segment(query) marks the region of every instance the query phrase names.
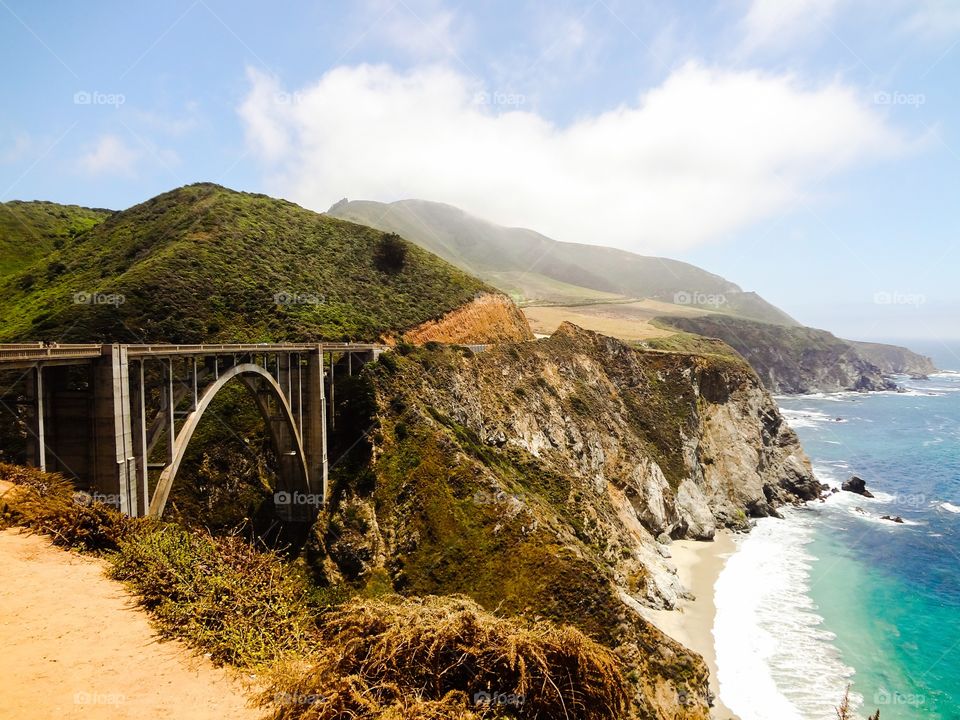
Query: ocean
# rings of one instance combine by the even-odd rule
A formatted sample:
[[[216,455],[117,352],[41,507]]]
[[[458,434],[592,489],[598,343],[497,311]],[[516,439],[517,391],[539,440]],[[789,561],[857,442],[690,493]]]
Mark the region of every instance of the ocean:
[[[798,434],[820,480],[836,487],[854,473],[864,479],[875,500],[844,492],[784,513],[786,519],[761,519],[751,534],[744,536],[715,584],[717,615],[714,629],[721,699],[745,720],[836,720],[835,709],[848,685],[862,717],[880,708],[882,720],[960,720],[960,372],[944,372],[925,380],[897,379],[906,393],[846,393],[777,398],[785,417]],[[946,352],[936,360],[942,367],[960,355]],[[903,518],[903,524],[881,519],[882,514]]]

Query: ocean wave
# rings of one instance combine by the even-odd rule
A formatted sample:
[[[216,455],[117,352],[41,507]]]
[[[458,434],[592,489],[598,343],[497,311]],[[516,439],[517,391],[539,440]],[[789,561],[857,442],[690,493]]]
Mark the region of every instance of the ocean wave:
[[[781,413],[792,428],[805,427],[815,427],[820,424],[834,421],[834,417],[820,411],[799,409],[781,409]]]
[[[787,511],[790,520],[761,519],[728,561],[715,586],[716,617],[714,632],[721,700],[744,720],[807,720],[831,717],[854,671],[843,663],[833,641],[834,635],[824,629],[809,594],[810,569],[813,558],[805,549],[814,532],[800,513]],[[753,588],[750,593],[743,593],[743,587]]]
[[[951,503],[947,502],[943,502],[938,506],[942,509],[951,513],[960,514],[960,507]]]
[[[865,522],[875,523],[892,528],[923,525],[924,523],[900,517],[903,522],[896,522],[865,511],[859,506],[847,507],[847,510],[850,514]]]
[[[821,461],[813,464],[813,469],[816,479],[832,488],[840,489],[845,478],[849,477],[850,471],[850,465],[845,461]]]

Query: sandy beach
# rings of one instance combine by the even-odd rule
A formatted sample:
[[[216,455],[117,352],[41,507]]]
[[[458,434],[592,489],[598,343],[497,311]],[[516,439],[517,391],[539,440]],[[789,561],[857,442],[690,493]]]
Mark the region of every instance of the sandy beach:
[[[704,542],[688,540],[675,541],[669,547],[681,582],[694,596],[695,600],[683,601],[676,610],[649,611],[649,617],[660,629],[682,644],[703,656],[710,670],[711,686],[716,701],[711,716],[717,720],[740,720],[720,700],[717,679],[717,668],[713,629],[716,613],[714,598],[714,585],[728,557],[737,550],[733,534],[728,532],[719,532],[713,542]]]

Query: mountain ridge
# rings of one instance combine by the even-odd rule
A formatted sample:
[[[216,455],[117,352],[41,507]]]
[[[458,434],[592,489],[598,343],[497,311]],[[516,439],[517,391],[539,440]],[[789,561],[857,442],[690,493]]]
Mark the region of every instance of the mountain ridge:
[[[925,375],[936,370],[931,360],[900,346],[844,340],[827,331],[806,327],[753,291],[744,291],[734,282],[686,262],[643,256],[613,248],[556,241],[530,229],[500,226],[449,204],[413,199],[388,203],[342,200],[330,207],[328,214],[364,223],[399,234],[472,273],[512,296],[521,304],[535,332],[548,335],[566,320],[625,340],[650,346],[695,348],[703,343],[668,337],[673,331],[692,333],[725,342],[752,364],[769,390],[787,393],[852,390],[889,390],[897,387],[888,377],[897,374]]]
[[[237,192],[208,182],[179,187],[104,218],[35,258],[25,257],[18,268],[0,279],[0,289],[7,301],[0,308],[0,341],[216,342],[333,339],[374,340],[403,333],[497,290],[397,236],[307,210],[291,202],[259,194]]]
[[[685,262],[659,257],[644,256],[615,248],[557,241],[530,229],[500,226],[448,204],[416,199],[386,203],[344,200],[332,205],[327,214],[397,233],[477,276],[524,303],[569,299],[570,290],[561,289],[551,295],[549,282],[573,286],[581,299],[623,298],[647,297],[717,311],[734,311],[745,316],[780,324],[797,325],[797,321],[753,292],[747,292],[731,281]]]

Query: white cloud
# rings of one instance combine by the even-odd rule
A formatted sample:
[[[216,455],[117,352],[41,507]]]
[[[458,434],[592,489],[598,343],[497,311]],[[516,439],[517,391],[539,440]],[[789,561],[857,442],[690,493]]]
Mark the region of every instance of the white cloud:
[[[134,172],[134,167],[141,154],[132,148],[121,138],[115,135],[104,135],[99,138],[95,147],[80,157],[80,167],[91,175],[115,175],[132,176]]]
[[[749,51],[760,49],[782,49],[812,34],[821,34],[824,26],[844,0],[752,0],[749,10],[742,20],[742,25],[744,34],[743,49]]]
[[[385,66],[339,67],[294,94],[286,94],[275,79],[250,70],[252,87],[240,110],[251,149],[263,159],[273,191],[320,211],[342,197],[387,201],[414,197],[450,203],[498,223],[530,227],[558,239],[624,247],[644,252],[676,250],[713,240],[767,216],[794,208],[822,177],[869,158],[899,151],[904,143],[879,112],[839,82],[810,89],[791,76],[712,69],[691,62],[633,103],[560,127],[531,111],[496,112],[496,105],[475,103],[478,87],[453,70],[430,66],[402,73]],[[277,97],[296,98],[295,102],[277,102]]]

